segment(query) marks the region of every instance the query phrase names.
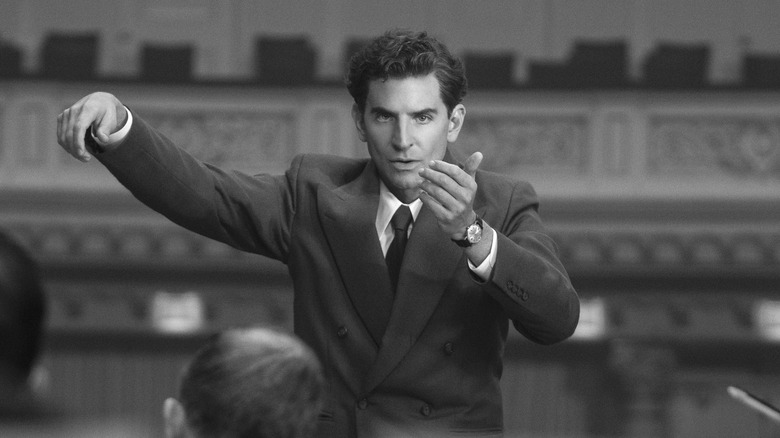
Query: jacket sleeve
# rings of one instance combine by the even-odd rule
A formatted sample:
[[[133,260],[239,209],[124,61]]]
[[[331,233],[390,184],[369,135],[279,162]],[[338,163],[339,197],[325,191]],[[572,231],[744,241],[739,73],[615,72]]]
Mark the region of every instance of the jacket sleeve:
[[[134,113],[134,123],[123,143],[115,149],[95,155],[99,161],[139,200],[175,223],[204,236],[217,240],[242,250],[257,253],[286,262],[289,244],[290,226],[295,210],[294,192],[291,188],[295,181],[298,161],[294,162],[285,176],[251,175],[235,171],[227,171],[200,161],[173,143]]]
[[[553,240],[546,234],[538,212],[538,198],[530,184],[518,181],[513,187],[502,223],[490,224],[496,230],[497,246],[497,258],[491,277],[486,286],[486,291],[502,305],[517,330],[529,339],[540,344],[552,344],[568,338],[575,330],[579,317],[579,300],[566,271],[558,257],[557,247]]]

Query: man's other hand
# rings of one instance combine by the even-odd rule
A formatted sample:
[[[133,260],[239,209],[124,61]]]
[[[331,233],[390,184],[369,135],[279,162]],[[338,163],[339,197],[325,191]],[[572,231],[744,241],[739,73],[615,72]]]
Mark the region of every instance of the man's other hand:
[[[429,207],[437,218],[441,229],[454,239],[462,238],[465,229],[474,222],[476,215],[473,209],[473,203],[477,188],[474,176],[483,158],[482,152],[474,152],[466,161],[462,167],[439,160],[431,162],[429,166],[419,171],[423,179],[421,186],[423,191],[420,196],[423,203]]]

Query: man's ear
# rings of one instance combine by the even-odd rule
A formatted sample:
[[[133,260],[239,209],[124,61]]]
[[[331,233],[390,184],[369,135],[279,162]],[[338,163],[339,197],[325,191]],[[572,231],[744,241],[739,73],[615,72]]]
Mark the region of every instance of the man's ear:
[[[47,396],[50,389],[50,375],[47,368],[40,364],[36,364],[32,369],[28,377],[27,382],[29,388],[32,393],[42,397]]]
[[[165,434],[166,438],[187,438],[187,434],[186,415],[183,407],[179,401],[174,398],[168,398],[164,401],[163,408],[163,416],[165,428]]]
[[[461,104],[457,104],[453,109],[450,115],[449,120],[449,124],[448,128],[447,139],[449,143],[454,143],[457,139],[464,122],[466,112],[465,107]]]
[[[361,141],[365,142],[366,138],[365,127],[363,115],[360,110],[357,104],[355,103],[352,108],[352,116],[355,123],[358,134]]]

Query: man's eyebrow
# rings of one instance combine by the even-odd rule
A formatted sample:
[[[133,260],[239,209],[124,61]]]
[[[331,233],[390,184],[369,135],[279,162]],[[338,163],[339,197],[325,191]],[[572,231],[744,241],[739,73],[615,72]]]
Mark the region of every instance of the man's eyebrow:
[[[412,116],[415,117],[422,115],[434,115],[438,114],[438,109],[434,108],[426,108],[419,111],[412,113]]]
[[[389,110],[381,106],[377,106],[369,109],[372,114],[386,114],[394,116],[397,116],[397,113]],[[412,117],[416,117],[422,115],[430,114],[434,115],[438,114],[438,109],[434,108],[424,108],[424,109],[411,113]]]
[[[370,107],[370,112],[373,114],[383,114],[396,115],[396,113],[389,110],[383,107],[380,106]]]

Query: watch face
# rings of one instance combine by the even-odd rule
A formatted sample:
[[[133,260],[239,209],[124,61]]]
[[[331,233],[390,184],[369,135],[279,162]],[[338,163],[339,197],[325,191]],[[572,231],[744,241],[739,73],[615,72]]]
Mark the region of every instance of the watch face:
[[[468,227],[467,231],[467,235],[466,239],[471,243],[476,243],[481,240],[481,236],[482,228],[476,224],[473,224]]]

